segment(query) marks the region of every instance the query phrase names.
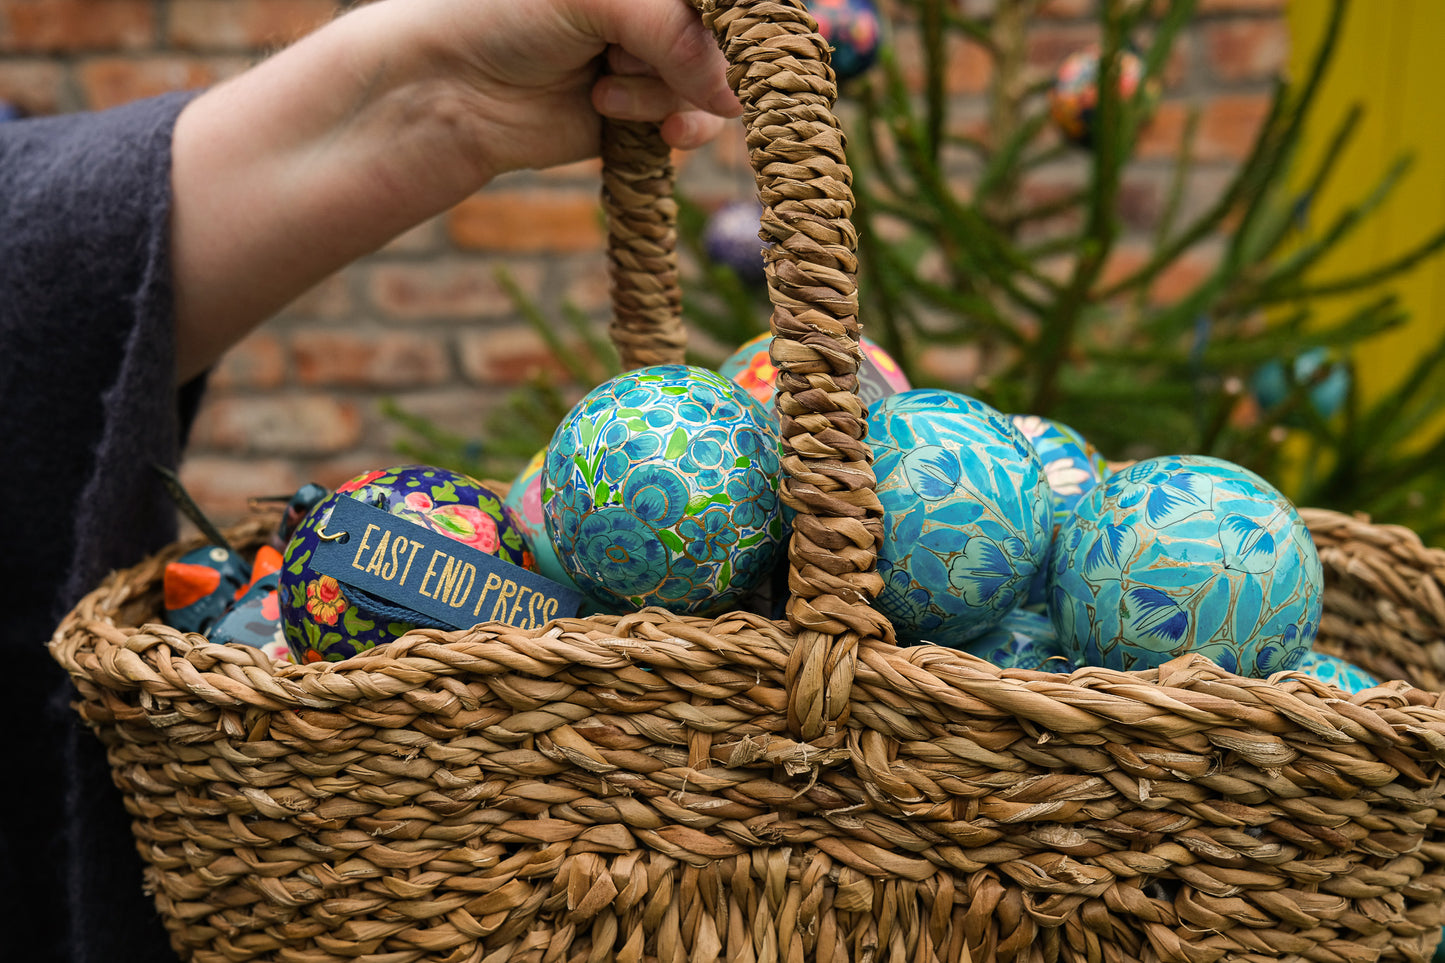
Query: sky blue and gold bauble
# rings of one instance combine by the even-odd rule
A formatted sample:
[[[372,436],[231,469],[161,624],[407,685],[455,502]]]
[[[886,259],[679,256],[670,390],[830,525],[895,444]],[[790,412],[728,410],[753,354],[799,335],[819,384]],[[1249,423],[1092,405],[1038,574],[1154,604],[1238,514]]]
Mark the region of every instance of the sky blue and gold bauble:
[[[780,446],[775,417],[735,383],[708,369],[684,365],[662,365],[627,372],[597,387],[578,403],[552,436],[543,473],[543,511],[546,527],[564,568],[578,586],[605,607],[658,605],[679,613],[709,613],[726,609],[770,577],[786,532],[779,498]]]
[[[1065,651],[1077,662],[1124,670],[1147,669],[1189,652],[1203,654],[1230,672],[1258,677],[1297,667],[1317,636],[1322,600],[1322,569],[1310,535],[1291,502],[1254,472],[1218,458],[1186,455],[1147,459],[1114,474],[1086,495],[1058,534],[1050,569],[1048,608]]]
[[[1337,657],[1312,650],[1306,653],[1296,670],[1334,686],[1347,693],[1357,693],[1382,684],[1380,680],[1351,663]]]
[[[891,619],[901,641],[957,645],[994,627],[1021,602],[1038,567],[1044,563],[1051,525],[1051,502],[1041,459],[1006,416],[980,401],[958,393],[931,389],[915,389],[886,397],[869,409],[867,438],[874,452],[878,496],[884,508],[884,540],[878,555],[878,571],[885,585],[874,605]]]
[[[371,471],[352,478],[314,506],[296,530],[286,548],[278,587],[284,635],[297,663],[340,660],[395,639],[426,621],[422,616],[340,584],[332,575],[317,571],[311,562],[337,499],[352,498],[523,568],[529,565],[522,535],[503,508],[501,497],[484,484],[464,474],[433,466],[409,465]]]
[[[882,23],[877,9],[872,0],[806,0],[806,6],[817,22],[819,33],[831,46],[831,65],[839,82],[851,79],[867,71],[876,60],[882,41]]]
[[[1018,668],[1054,672],[1071,672],[1075,667],[1062,653],[1051,621],[1046,615],[1023,609],[1015,609],[1005,615],[999,624],[981,635],[957,646],[963,651],[981,658],[1001,668]]]

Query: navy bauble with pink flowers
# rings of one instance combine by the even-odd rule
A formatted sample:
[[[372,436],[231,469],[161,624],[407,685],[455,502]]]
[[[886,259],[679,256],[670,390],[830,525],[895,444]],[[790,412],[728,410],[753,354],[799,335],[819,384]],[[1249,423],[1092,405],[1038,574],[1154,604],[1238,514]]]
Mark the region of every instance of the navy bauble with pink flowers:
[[[531,569],[532,563],[521,534],[502,505],[501,496],[470,476],[438,467],[413,465],[374,470],[351,479],[317,504],[300,524],[287,546],[279,585],[283,630],[296,662],[338,661],[397,638],[427,621],[417,614],[396,607],[338,582],[332,575],[317,571],[311,562],[337,499],[353,498],[513,564]]]

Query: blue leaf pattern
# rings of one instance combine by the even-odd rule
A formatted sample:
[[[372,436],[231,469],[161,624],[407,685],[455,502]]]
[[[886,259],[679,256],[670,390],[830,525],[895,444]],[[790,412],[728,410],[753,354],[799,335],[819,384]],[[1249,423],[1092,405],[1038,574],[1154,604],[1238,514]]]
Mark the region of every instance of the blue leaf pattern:
[[[1130,619],[1133,627],[1140,635],[1150,635],[1176,642],[1184,638],[1189,626],[1189,615],[1168,595],[1153,588],[1136,588],[1129,591],[1126,597],[1131,608]]]
[[[1221,520],[1219,533],[1224,555],[1224,563],[1227,568],[1258,575],[1265,574],[1273,570],[1277,562],[1276,543],[1271,533],[1254,519],[1238,514],[1230,514]]]
[[[1152,526],[1162,528],[1209,509],[1211,505],[1211,485],[1207,477],[1197,473],[1185,472],[1169,476],[1149,493],[1146,506],[1146,517]]]
[[[1122,577],[1123,570],[1138,546],[1138,533],[1131,525],[1109,525],[1101,527],[1094,543],[1085,555],[1084,568],[1088,578],[1102,578],[1117,579]]]
[[[948,497],[958,486],[963,473],[958,454],[943,446],[927,446],[906,453],[903,457],[902,466],[910,487],[923,501],[937,501]]]

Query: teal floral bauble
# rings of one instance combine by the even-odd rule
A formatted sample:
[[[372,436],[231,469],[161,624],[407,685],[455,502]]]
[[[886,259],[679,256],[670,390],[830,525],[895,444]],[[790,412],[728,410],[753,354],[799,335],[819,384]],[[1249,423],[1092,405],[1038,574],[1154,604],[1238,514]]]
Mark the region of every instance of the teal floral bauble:
[[[1021,602],[1047,551],[1051,522],[1050,498],[1041,459],[1005,415],[977,400],[958,393],[929,389],[914,389],[890,396],[870,407],[867,436],[874,453],[877,494],[884,510],[884,539],[878,554],[878,571],[885,584],[874,605],[891,619],[901,641],[956,646],[994,627]]]
[[[1380,680],[1351,663],[1337,657],[1312,650],[1305,654],[1295,671],[1305,674],[1334,686],[1346,693],[1354,694],[1382,684]]]
[[[278,587],[282,631],[295,662],[338,661],[398,638],[427,621],[424,617],[344,585],[331,575],[317,571],[312,560],[338,498],[352,498],[515,565],[532,569],[532,559],[500,496],[479,481],[458,472],[426,465],[406,465],[371,471],[350,479],[316,504],[297,527],[286,546]]]
[[[1147,669],[1189,652],[1202,654],[1230,672],[1256,677],[1297,668],[1317,635],[1322,605],[1322,569],[1310,535],[1291,502],[1265,480],[1236,464],[1207,456],[1170,456],[1145,460],[1114,474],[1086,495],[1059,533],[1049,570],[1048,609],[1066,653],[1079,663],[1123,670]]]
[[[1054,672],[1071,672],[1075,667],[1062,653],[1051,621],[1046,615],[1023,609],[1015,609],[1007,614],[998,625],[979,636],[960,645],[960,650],[976,656],[1002,668],[1016,668]]]
[[[691,365],[663,365],[627,372],[597,387],[581,400],[552,435],[543,472],[543,518],[566,574],[600,606],[616,608],[657,605],[682,614],[708,614],[727,609],[770,577],[786,533],[779,496],[780,444],[774,417],[738,385],[716,373]]]

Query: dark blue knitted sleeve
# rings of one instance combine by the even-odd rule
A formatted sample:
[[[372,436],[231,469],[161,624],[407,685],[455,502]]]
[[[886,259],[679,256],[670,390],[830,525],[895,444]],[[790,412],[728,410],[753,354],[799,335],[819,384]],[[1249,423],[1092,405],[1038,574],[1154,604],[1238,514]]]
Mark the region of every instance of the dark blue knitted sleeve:
[[[174,536],[175,518],[150,463],[176,464],[184,422],[185,392],[175,386],[169,239],[171,131],[189,95],[177,93],[104,112],[0,123],[0,464],[9,480],[0,503],[0,683],[11,736],[1,762],[8,791],[0,792],[0,959],[160,962],[173,959],[149,898],[142,893],[139,861],[97,740],[79,727],[67,706],[68,684],[44,646],[59,616],[109,570],[132,563]]]

